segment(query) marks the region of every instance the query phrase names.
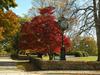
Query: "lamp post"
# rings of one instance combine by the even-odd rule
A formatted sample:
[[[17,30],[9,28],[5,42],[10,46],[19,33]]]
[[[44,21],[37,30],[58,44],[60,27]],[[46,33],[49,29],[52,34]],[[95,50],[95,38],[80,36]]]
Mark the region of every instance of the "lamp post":
[[[58,20],[59,24],[59,25],[62,31],[62,43],[60,55],[60,60],[65,60],[65,55],[66,55],[64,43],[64,31],[68,29],[68,23],[65,17],[63,15],[59,21]]]

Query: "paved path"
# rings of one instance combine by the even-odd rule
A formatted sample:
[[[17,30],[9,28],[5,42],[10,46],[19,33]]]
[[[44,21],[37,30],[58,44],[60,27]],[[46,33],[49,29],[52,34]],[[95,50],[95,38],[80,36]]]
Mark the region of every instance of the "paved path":
[[[100,71],[35,71],[29,72],[19,71],[15,71],[11,70],[13,71],[7,70],[3,71],[0,71],[0,75],[100,75]]]
[[[29,60],[13,60],[9,57],[0,57],[0,72],[3,71],[9,70],[12,71],[17,71],[20,70],[16,67],[16,63],[21,62],[29,62]],[[1,74],[0,73],[0,75],[1,75]]]
[[[9,57],[0,57],[0,62],[28,62],[30,60],[13,60]]]

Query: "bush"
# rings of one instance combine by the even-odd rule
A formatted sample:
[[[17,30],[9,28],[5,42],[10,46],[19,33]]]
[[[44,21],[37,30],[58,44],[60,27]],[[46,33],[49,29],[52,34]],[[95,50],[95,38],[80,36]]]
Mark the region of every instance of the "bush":
[[[81,51],[77,51],[73,54],[77,57],[82,57],[83,55]]]
[[[4,56],[8,54],[7,51],[3,50],[0,51],[0,56]]]
[[[84,51],[83,51],[82,50],[83,57],[86,57],[90,55],[86,52]]]
[[[66,53],[68,54],[66,55],[73,55],[77,57],[85,57],[89,55],[87,52],[83,51],[71,51]]]
[[[11,53],[11,58],[13,59],[17,59],[18,57],[17,51],[16,50],[12,50]]]

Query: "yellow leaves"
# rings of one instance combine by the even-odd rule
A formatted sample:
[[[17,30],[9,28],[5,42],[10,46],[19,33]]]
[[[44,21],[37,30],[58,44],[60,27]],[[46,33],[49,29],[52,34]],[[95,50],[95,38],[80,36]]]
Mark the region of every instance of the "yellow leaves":
[[[0,15],[4,13],[3,12],[0,8]]]
[[[2,12],[2,10],[0,10],[0,29],[1,27],[0,32],[0,39],[1,41],[3,37],[11,37],[15,35],[16,33],[17,32],[18,32],[20,27],[19,20],[16,14],[15,14],[11,11],[5,12],[7,13]]]
[[[9,11],[5,14],[6,18],[10,20],[11,21],[15,22],[19,19],[18,18],[16,14],[14,14],[11,10]]]
[[[4,18],[4,14],[2,10],[0,8],[0,19],[3,18]]]
[[[2,27],[0,27],[0,34],[2,32],[3,33],[4,32],[4,28]]]
[[[4,28],[2,27],[0,27],[0,41],[4,39],[3,32],[4,32]]]
[[[87,43],[88,43],[92,41],[93,41],[95,40],[91,37],[87,37],[83,40]]]
[[[68,3],[68,0],[54,0],[56,1],[52,0],[51,1],[49,0],[49,3],[52,3],[53,2],[56,6],[60,8],[64,8],[66,3]]]
[[[18,32],[18,28],[14,29],[16,30],[12,30],[9,34],[9,36],[12,36],[17,33],[15,32]]]
[[[61,9],[62,8],[65,6],[65,3],[61,2],[59,2],[58,5]]]

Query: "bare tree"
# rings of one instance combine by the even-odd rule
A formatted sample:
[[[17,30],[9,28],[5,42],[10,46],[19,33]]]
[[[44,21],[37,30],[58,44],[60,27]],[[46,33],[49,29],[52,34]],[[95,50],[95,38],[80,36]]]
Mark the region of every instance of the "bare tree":
[[[100,44],[100,0],[93,0],[93,4],[94,12],[93,10],[94,16],[95,25],[96,29],[97,39],[98,51],[98,61],[100,61],[100,46],[99,48]]]
[[[100,44],[100,0],[86,0],[88,1],[81,6],[80,7],[76,6],[76,10],[72,13],[77,16],[79,25],[78,24],[79,32],[78,30],[77,35],[81,35],[82,33],[89,34],[90,36],[91,32],[91,31],[95,31],[96,29],[96,32],[95,32],[97,36],[97,40],[98,52],[98,61],[100,61],[100,46],[99,48]],[[94,35],[93,32],[92,34]]]

